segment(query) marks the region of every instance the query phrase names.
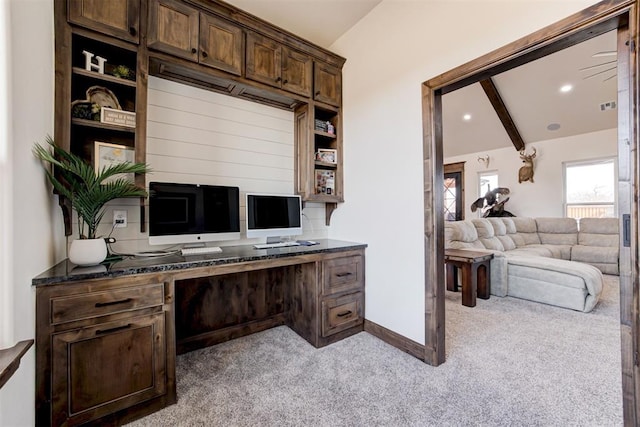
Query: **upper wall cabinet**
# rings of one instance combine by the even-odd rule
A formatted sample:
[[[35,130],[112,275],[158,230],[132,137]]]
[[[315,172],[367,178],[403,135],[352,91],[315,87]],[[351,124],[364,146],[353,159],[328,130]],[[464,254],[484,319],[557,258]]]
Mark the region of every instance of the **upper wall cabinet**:
[[[177,0],[151,0],[149,7],[148,47],[160,51],[232,73],[236,75],[241,75],[242,69],[243,38],[242,30],[228,22],[208,14],[203,13]]]
[[[247,78],[257,81],[307,97],[311,95],[311,88],[312,60],[309,56],[285,47],[277,42],[252,32],[247,32],[246,59],[246,69],[245,74]]]
[[[336,106],[341,106],[341,101],[342,85],[341,70],[327,64],[317,62],[315,63],[314,86],[315,90],[314,95],[314,100]]]
[[[139,22],[140,0],[68,0],[68,18],[69,22],[115,37],[136,43],[139,43]]]

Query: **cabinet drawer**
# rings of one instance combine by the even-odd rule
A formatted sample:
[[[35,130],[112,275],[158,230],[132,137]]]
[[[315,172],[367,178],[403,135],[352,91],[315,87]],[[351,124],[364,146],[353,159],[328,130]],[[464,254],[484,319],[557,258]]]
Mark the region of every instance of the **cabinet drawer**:
[[[347,257],[328,260],[323,262],[323,294],[328,295],[353,290],[358,290],[364,283],[363,277],[364,271],[364,260],[361,255]]]
[[[51,323],[56,324],[128,311],[161,305],[164,303],[164,285],[160,283],[141,286],[115,289],[69,296],[51,298]]]
[[[363,324],[363,292],[359,292],[336,298],[328,298],[322,301],[322,336],[325,337],[350,328],[358,325]]]

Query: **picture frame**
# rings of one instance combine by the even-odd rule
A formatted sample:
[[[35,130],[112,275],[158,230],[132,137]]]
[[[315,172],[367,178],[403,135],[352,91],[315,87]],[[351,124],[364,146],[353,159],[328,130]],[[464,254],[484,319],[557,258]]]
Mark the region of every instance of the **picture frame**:
[[[315,171],[315,194],[331,195],[335,194],[335,171],[331,170],[317,169]]]
[[[101,168],[126,162],[135,162],[135,150],[131,147],[123,145],[110,143],[99,141],[94,141],[94,167],[96,171],[100,170]],[[134,174],[122,174],[122,177],[132,182],[135,180]],[[119,176],[115,176],[102,182],[107,183],[121,177]]]
[[[100,113],[100,120],[102,123],[111,124],[128,127],[131,128],[135,128],[136,124],[136,113],[134,112],[127,111],[105,107],[102,107]]]
[[[337,150],[333,149],[323,149],[319,148],[316,154],[316,160],[321,161],[325,163],[337,164]]]

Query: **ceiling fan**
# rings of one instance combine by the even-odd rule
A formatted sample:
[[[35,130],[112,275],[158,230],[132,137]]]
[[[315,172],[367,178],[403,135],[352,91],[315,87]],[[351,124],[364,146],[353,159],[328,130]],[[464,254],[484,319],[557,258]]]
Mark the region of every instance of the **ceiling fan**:
[[[597,69],[597,68],[614,64],[614,65],[607,68],[603,70],[598,71],[592,74],[583,77],[583,81],[597,76],[617,69],[617,61],[615,58],[614,60],[605,62],[598,64],[578,69],[581,71],[587,71]],[[593,58],[617,56],[617,51],[604,51],[598,52],[592,55]],[[610,80],[617,76],[617,70],[614,74],[604,79],[603,82]]]

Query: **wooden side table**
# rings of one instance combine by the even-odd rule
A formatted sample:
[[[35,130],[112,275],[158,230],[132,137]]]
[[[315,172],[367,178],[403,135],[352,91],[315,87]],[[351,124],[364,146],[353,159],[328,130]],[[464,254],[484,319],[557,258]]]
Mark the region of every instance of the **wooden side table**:
[[[486,252],[455,249],[446,249],[445,254],[447,290],[454,291],[458,291],[458,268],[462,270],[462,276],[461,280],[462,290],[462,305],[470,307],[475,307],[476,303],[476,297],[483,299],[490,299],[490,262],[494,255]]]

